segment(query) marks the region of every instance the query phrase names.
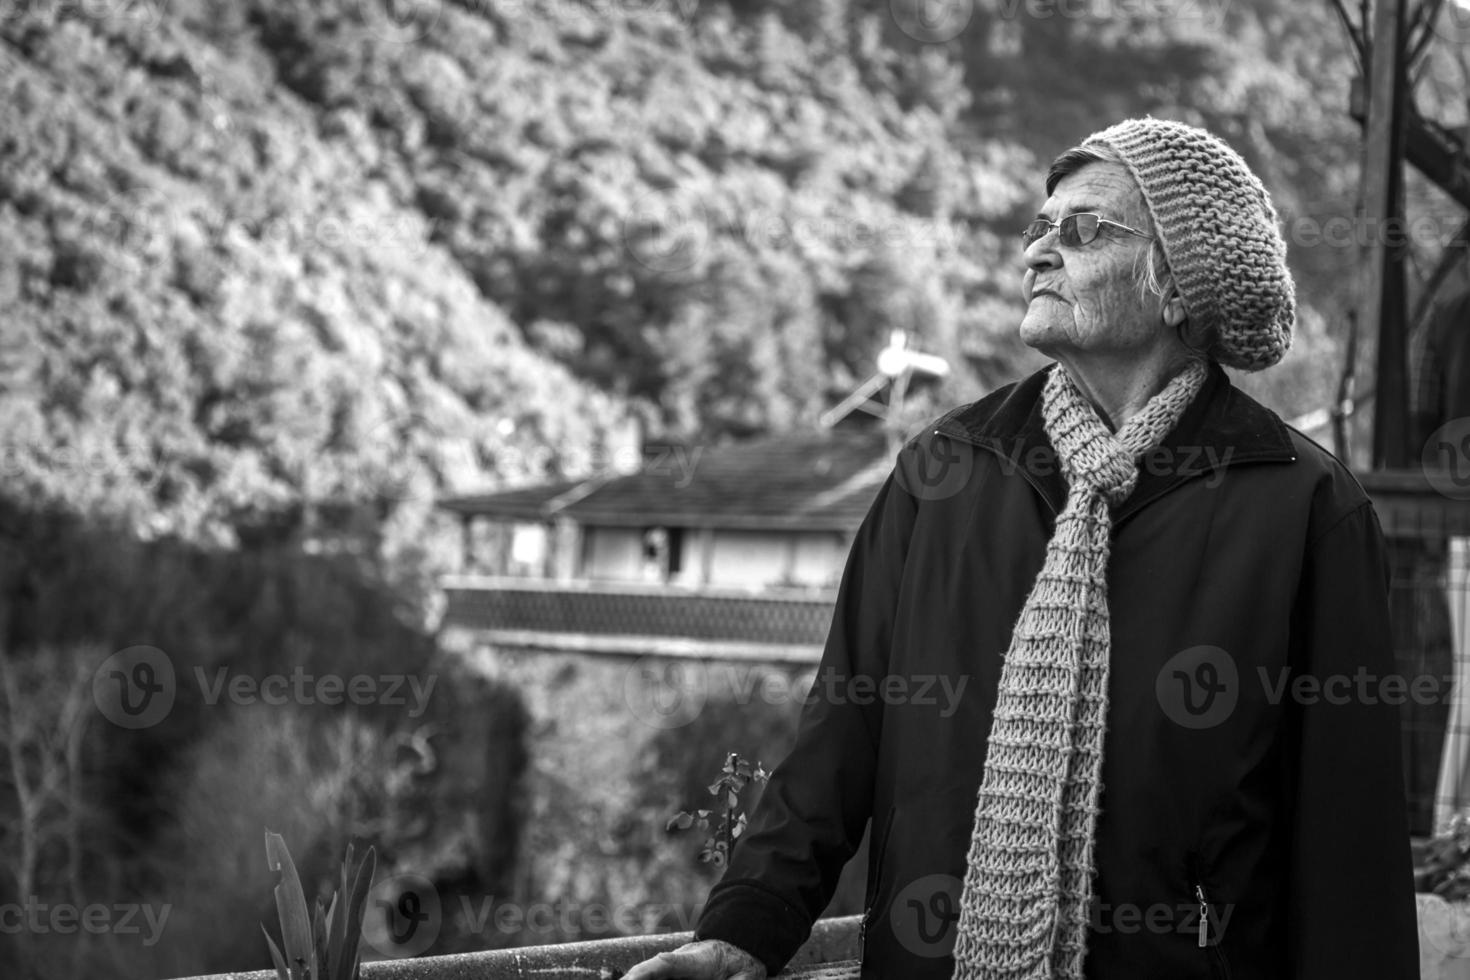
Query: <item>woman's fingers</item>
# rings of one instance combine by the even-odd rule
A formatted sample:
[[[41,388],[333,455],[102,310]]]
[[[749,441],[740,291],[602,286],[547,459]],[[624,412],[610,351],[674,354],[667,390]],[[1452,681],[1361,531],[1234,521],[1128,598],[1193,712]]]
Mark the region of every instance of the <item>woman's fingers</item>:
[[[727,980],[718,969],[718,957],[713,954],[713,950],[700,950],[686,946],[676,950],[662,953],[637,965],[623,976],[623,980],[714,980]]]
[[[676,950],[661,953],[637,965],[623,976],[623,980],[766,980],[767,976],[764,966],[737,947],[715,940],[707,940],[686,945]]]

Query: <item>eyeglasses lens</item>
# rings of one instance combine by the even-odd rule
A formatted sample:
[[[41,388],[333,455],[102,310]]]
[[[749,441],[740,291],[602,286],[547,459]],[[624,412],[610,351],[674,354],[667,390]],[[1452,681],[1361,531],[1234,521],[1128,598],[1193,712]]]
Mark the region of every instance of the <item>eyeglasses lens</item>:
[[[1059,239],[1062,244],[1069,247],[1079,247],[1090,243],[1096,239],[1100,225],[1098,215],[1089,213],[1079,213],[1066,216],[1054,225],[1059,228]],[[1054,224],[1039,217],[1031,223],[1022,234],[1023,243],[1027,247],[1047,235]]]

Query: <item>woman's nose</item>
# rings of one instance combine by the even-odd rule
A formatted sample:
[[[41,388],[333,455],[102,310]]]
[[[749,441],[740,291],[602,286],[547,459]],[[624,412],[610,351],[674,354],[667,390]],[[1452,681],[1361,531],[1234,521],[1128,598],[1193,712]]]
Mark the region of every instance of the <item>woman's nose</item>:
[[[1058,238],[1057,231],[1054,229],[1047,234],[1037,239],[1027,246],[1023,254],[1025,263],[1028,269],[1038,272],[1056,268],[1061,265],[1061,257],[1056,245]]]

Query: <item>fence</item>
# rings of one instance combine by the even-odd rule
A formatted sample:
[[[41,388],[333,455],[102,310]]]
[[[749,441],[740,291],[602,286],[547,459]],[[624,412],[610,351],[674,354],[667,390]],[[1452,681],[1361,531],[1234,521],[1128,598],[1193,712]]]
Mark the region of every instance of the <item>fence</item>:
[[[1470,806],[1470,705],[1460,707],[1459,689],[1470,686],[1470,487],[1461,495],[1446,475],[1413,471],[1380,471],[1359,476],[1373,500],[1387,539],[1392,578],[1390,598],[1397,672],[1412,681],[1422,679],[1424,696],[1408,697],[1401,708],[1406,779],[1411,833],[1422,836],[1432,833],[1453,810]]]

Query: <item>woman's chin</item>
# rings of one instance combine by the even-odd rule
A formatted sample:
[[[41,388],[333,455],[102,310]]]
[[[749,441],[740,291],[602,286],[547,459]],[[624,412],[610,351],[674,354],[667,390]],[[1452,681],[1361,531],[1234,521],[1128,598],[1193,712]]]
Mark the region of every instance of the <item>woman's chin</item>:
[[[1056,324],[1045,317],[1028,312],[1020,325],[1019,336],[1022,342],[1032,348],[1045,353],[1064,338],[1064,333]]]

